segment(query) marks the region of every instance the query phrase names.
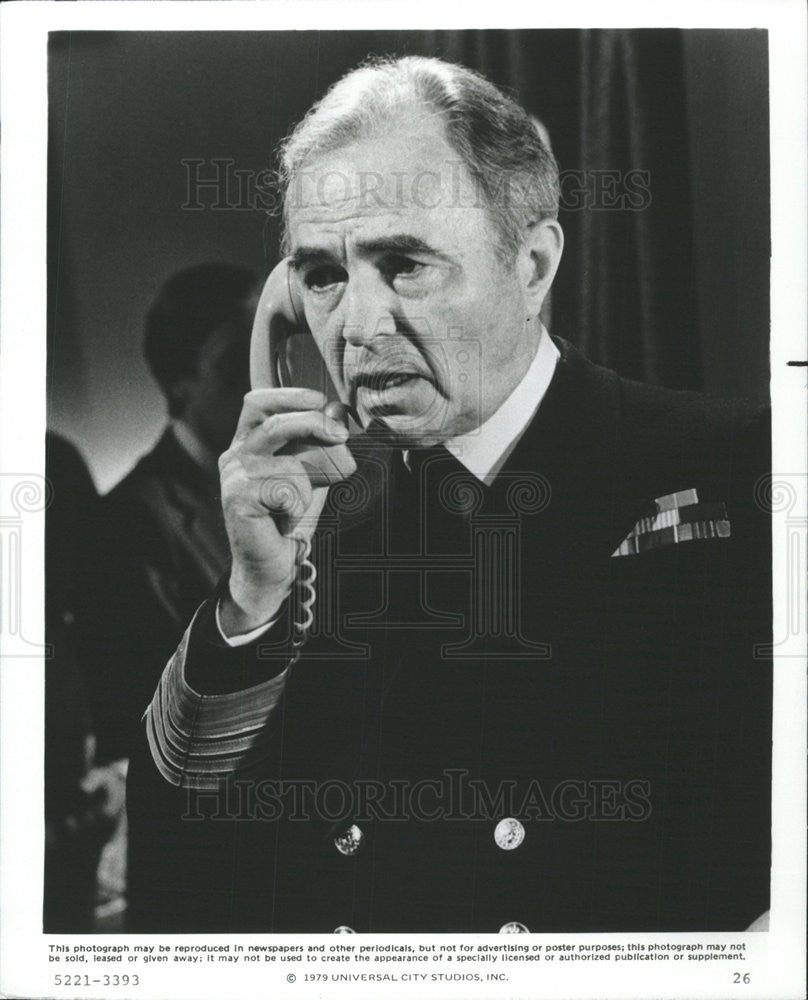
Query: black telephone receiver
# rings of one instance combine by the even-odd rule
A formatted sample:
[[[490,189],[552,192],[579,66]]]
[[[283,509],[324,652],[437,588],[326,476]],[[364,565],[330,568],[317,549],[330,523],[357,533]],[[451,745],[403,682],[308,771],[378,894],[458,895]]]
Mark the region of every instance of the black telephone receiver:
[[[252,389],[289,387],[293,384],[287,358],[287,341],[292,336],[303,334],[312,336],[305,320],[302,299],[291,269],[289,258],[284,258],[272,271],[266,281],[259,300],[252,328],[250,355],[250,376]],[[279,454],[293,454],[298,457],[309,475],[313,486],[328,486],[345,479],[353,471],[342,466],[340,452],[346,446],[331,446],[326,448],[319,443],[309,439],[286,446]],[[349,407],[335,399],[324,408],[327,415],[343,423],[354,436],[363,433],[361,426],[351,418]]]

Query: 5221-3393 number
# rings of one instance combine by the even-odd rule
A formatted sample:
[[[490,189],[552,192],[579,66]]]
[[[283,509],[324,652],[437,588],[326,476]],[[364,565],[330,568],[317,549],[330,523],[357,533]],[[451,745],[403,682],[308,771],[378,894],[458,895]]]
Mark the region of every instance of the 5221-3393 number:
[[[115,987],[120,986],[139,986],[139,975],[135,974],[112,975],[106,974],[102,976],[94,977],[88,974],[70,974],[62,975],[56,974],[54,978],[54,986],[74,986],[72,987],[98,985]]]

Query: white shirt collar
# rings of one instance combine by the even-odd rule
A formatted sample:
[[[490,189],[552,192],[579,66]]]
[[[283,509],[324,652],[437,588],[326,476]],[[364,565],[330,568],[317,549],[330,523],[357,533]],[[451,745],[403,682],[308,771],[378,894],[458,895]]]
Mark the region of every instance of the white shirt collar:
[[[178,418],[172,418],[171,423],[171,428],[177,442],[195,464],[210,474],[218,475],[218,458],[199,438],[188,423]]]
[[[541,334],[537,352],[523,378],[510,395],[486,421],[474,430],[443,442],[446,449],[477,478],[487,486],[492,483],[535,415],[551,382],[560,354],[544,326],[540,325]]]

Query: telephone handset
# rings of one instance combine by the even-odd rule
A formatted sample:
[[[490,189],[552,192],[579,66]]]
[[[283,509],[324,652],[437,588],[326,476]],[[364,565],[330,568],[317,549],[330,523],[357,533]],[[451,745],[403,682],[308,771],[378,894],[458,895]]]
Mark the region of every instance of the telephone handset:
[[[253,323],[250,353],[250,376],[253,389],[287,387],[293,385],[286,354],[287,341],[290,336],[310,333],[305,321],[302,300],[292,274],[289,259],[285,258],[271,271],[261,294]],[[344,446],[325,447],[312,439],[287,444],[278,454],[294,454],[302,463],[308,474],[313,486],[329,486],[346,478],[354,470],[342,464]],[[351,420],[349,407],[334,399],[324,409],[328,416],[341,422],[353,432],[362,430]]]

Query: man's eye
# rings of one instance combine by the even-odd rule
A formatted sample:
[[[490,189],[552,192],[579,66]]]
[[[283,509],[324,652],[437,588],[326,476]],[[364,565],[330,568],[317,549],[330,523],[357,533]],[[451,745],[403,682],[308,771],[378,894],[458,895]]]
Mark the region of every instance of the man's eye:
[[[322,265],[314,268],[307,272],[305,279],[305,283],[307,287],[313,290],[324,290],[344,281],[346,276],[344,270],[340,267],[329,265]]]
[[[414,276],[424,269],[425,265],[418,262],[408,257],[396,255],[385,260],[383,264],[384,273],[389,277],[394,278],[398,276]]]

